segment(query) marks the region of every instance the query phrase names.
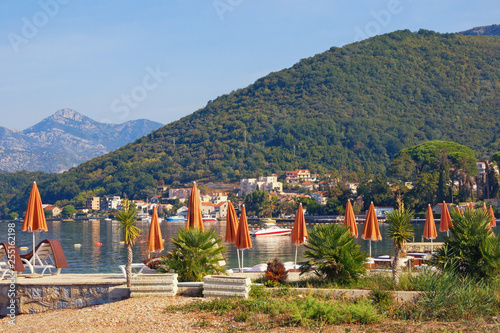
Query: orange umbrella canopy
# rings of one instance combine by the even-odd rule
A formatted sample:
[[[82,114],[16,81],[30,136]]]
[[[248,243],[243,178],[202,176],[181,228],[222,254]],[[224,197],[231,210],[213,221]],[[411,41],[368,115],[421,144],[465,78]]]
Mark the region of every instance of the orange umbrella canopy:
[[[362,239],[375,241],[382,240],[382,237],[379,229],[378,220],[376,215],[374,206],[373,201],[370,205],[366,218],[362,235]]]
[[[153,212],[148,237],[148,248],[149,252],[151,252],[160,251],[164,249],[162,236],[160,228],[156,205],[153,209]]]
[[[496,227],[496,221],[494,213],[493,208],[491,205],[489,208],[489,215],[491,218],[490,223],[490,227]]]
[[[234,245],[240,250],[250,248],[252,247],[252,242],[251,242],[248,228],[248,224],[246,214],[245,206],[243,204],[241,212],[240,219],[236,235],[236,240],[235,238]]]
[[[31,232],[36,231],[48,231],[41,198],[36,182],[34,182],[32,186],[27,208],[24,221],[22,228],[22,231],[27,231]]]
[[[296,214],[294,225],[292,231],[292,235],[291,240],[292,244],[300,245],[305,242],[308,237],[305,221],[304,213],[303,211],[302,204],[300,204]]]
[[[233,243],[235,242],[238,226],[238,219],[233,205],[229,200],[228,204],[226,226],[226,232],[225,241],[228,243]]]
[[[189,230],[191,228],[197,228],[201,230],[204,230],[203,220],[202,219],[201,206],[201,202],[197,187],[194,181],[192,188],[189,201],[187,219],[186,230]]]
[[[425,225],[424,228],[423,237],[429,239],[435,239],[437,236],[437,232],[435,224],[435,222],[432,210],[430,203],[428,206]]]
[[[443,205],[441,213],[441,217],[439,231],[442,232],[449,231],[449,227],[452,226],[453,226],[451,219],[451,217],[449,211],[445,202],[443,200]]]
[[[348,200],[346,205],[344,221],[344,226],[349,226],[350,228],[351,235],[355,238],[359,237],[358,236],[358,230],[351,202]]]

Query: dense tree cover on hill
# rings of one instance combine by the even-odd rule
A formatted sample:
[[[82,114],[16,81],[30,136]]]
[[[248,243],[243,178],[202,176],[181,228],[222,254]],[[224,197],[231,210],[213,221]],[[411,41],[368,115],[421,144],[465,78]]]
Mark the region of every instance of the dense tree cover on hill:
[[[230,181],[298,168],[306,168],[319,173],[335,170],[368,174],[385,174],[393,156],[403,149],[431,140],[448,140],[468,145],[480,159],[500,150],[500,138],[498,113],[499,99],[496,93],[500,80],[500,38],[496,36],[468,36],[436,33],[424,30],[414,33],[406,30],[375,37],[339,48],[334,47],[325,52],[301,61],[290,68],[269,74],[251,85],[211,101],[203,108],[115,151],[84,163],[66,172],[40,181],[39,187],[46,202],[73,198],[83,192],[102,187],[107,194],[127,195],[131,200],[153,192],[158,184],[178,185],[195,180],[208,179]],[[25,185],[25,194],[17,196],[8,204],[13,209],[22,209],[28,192]]]

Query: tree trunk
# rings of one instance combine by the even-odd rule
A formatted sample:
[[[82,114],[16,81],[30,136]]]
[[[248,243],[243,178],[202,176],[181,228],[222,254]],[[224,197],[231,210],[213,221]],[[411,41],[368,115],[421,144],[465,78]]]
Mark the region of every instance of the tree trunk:
[[[399,262],[400,254],[401,250],[397,248],[395,248],[395,253],[392,264],[393,281],[394,287],[397,287],[399,284],[399,275],[400,277],[399,269],[400,271]]]
[[[133,259],[133,253],[131,245],[128,244],[126,247],[127,249],[127,254],[126,273],[126,279],[127,287],[130,288],[131,286],[131,273],[132,275],[131,267]]]

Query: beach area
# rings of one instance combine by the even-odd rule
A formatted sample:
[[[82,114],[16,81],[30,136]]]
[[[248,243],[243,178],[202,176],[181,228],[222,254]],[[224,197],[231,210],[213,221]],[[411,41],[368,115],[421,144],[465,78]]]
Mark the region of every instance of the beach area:
[[[121,301],[87,308],[54,310],[42,313],[20,315],[16,317],[15,324],[9,324],[7,317],[0,320],[0,332],[138,332],[236,332],[240,331],[259,332],[498,332],[500,328],[500,322],[467,322],[463,321],[451,322],[436,322],[432,321],[416,322],[394,321],[388,320],[381,323],[368,325],[352,324],[309,327],[276,327],[270,328],[265,326],[267,318],[253,318],[246,322],[236,322],[232,316],[228,315],[219,316],[213,313],[197,311],[185,313],[181,311],[166,311],[167,307],[173,305],[183,305],[198,301],[203,301],[203,298],[187,297],[166,298],[162,297],[142,297],[128,299]],[[259,328],[259,324],[264,327]]]

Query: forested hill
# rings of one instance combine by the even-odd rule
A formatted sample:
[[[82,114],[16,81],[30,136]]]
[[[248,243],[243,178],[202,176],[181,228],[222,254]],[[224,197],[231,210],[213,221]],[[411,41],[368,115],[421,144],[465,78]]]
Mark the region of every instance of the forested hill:
[[[62,198],[70,199],[82,191],[102,186],[108,194],[127,194],[131,199],[163,182],[175,185],[197,179],[235,180],[244,177],[299,168],[308,168],[318,173],[333,169],[377,173],[384,172],[392,157],[403,148],[430,140],[450,140],[466,145],[475,150],[479,159],[500,150],[498,89],[500,78],[500,38],[496,36],[467,36],[455,34],[441,34],[423,30],[417,33],[398,31],[330,50],[299,62],[291,68],[269,74],[247,87],[210,101],[206,107],[195,112],[113,152],[86,162],[64,174],[38,184],[49,203]]]

